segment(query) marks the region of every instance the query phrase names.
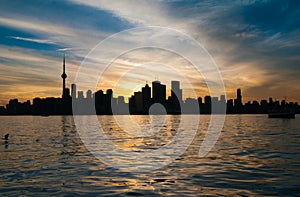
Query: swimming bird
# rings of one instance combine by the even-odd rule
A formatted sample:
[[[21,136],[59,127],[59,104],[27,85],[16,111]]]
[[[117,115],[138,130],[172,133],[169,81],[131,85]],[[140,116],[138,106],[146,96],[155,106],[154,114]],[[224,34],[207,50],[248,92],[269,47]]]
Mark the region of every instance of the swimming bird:
[[[6,134],[2,139],[7,141],[9,136],[9,134]]]

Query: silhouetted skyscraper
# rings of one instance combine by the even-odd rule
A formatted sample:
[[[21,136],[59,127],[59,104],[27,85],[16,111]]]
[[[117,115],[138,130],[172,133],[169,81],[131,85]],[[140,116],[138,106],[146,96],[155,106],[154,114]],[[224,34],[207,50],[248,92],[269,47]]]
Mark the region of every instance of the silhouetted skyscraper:
[[[225,95],[221,95],[220,97],[218,113],[226,113],[226,99]]]
[[[109,98],[110,100],[113,96],[113,90],[111,89],[107,89],[106,92],[106,94]]]
[[[241,113],[242,111],[242,105],[243,107],[242,100],[241,89],[239,89],[241,88],[237,89],[237,97],[234,101],[234,105],[236,112],[237,113]]]
[[[171,81],[171,95],[168,100],[168,105],[170,114],[171,113],[180,114],[181,112],[181,104],[183,103],[182,100],[182,90],[180,88],[180,82],[178,81]]]
[[[92,99],[92,92],[93,91],[89,90],[86,92],[86,98],[88,99]]]
[[[135,102],[134,100],[135,104],[135,109],[136,113],[142,113],[143,111],[143,97],[142,92],[138,91],[140,92],[134,92],[134,96]]]
[[[125,105],[125,101],[124,96],[118,96],[117,99],[117,104],[120,105]]]
[[[198,97],[198,100],[197,98],[199,105],[200,105],[204,104],[202,102],[202,97]]]
[[[145,87],[142,88],[142,92],[143,108],[143,112],[146,113],[147,113],[151,104],[151,89],[147,83],[145,86]]]
[[[205,96],[204,99],[205,105],[210,106],[211,104],[211,96]]]
[[[212,100],[211,96],[205,96],[204,99],[204,105],[202,105],[201,112],[202,113],[211,113],[211,106]]]
[[[242,104],[242,100],[241,89],[239,89],[241,88],[237,89],[237,97],[238,101]]]
[[[129,112],[129,109],[127,109],[124,96],[118,96],[117,99],[117,106],[112,106],[114,110],[114,114],[116,112],[118,114],[125,114]],[[115,107],[117,108],[114,108]]]
[[[219,101],[218,98],[219,97],[211,97],[211,101],[213,105],[217,106]]]
[[[178,81],[171,81],[171,96],[172,98],[176,98],[176,96],[178,100],[181,104],[182,100],[182,89],[180,89],[180,82]]]
[[[155,103],[159,103],[165,105],[166,99],[166,85],[161,84],[160,81],[153,81],[152,84],[152,94],[153,102]]]
[[[242,100],[241,89],[237,89],[237,98],[233,101],[236,101],[234,103],[235,107],[237,107],[238,108],[242,106]]]
[[[105,114],[112,114],[112,106],[111,108],[112,104],[113,95],[113,91],[112,89],[108,89],[107,88],[105,97],[104,101],[105,109]]]
[[[271,97],[269,97],[269,105],[273,105],[273,98]]]
[[[225,95],[221,95],[220,98],[220,102],[225,103],[226,103],[226,100]]]
[[[71,95],[73,99],[76,99],[77,98],[76,93],[77,95],[76,84],[72,84],[71,87]]]
[[[78,91],[78,98],[79,100],[83,100],[84,98],[84,96],[83,91]]]

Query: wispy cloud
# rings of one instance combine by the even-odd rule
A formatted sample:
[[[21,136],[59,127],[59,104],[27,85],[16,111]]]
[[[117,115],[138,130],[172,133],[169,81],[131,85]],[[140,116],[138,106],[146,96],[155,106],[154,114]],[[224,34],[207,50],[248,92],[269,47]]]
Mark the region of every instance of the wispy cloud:
[[[31,38],[27,38],[15,36],[9,36],[9,38],[13,38],[13,39],[25,41],[38,43],[43,44],[56,44],[56,43],[50,40],[37,39]]]
[[[90,6],[102,10],[106,10],[112,13],[123,20],[126,20],[134,24],[139,25],[143,24],[146,25],[162,25],[164,26],[168,24],[169,20],[166,14],[165,9],[165,4],[160,1],[147,1],[143,0],[131,1],[130,0],[116,1],[103,0],[99,1],[95,0],[88,0],[84,1],[80,0],[70,0],[70,1],[78,4]],[[172,23],[168,25],[173,25]]]
[[[69,51],[73,51],[77,49],[75,48],[74,48],[68,47],[70,48],[61,48],[56,51],[63,51],[61,52]]]
[[[18,19],[1,17],[0,20],[0,25],[6,26],[9,27],[21,29],[34,33],[34,32],[38,33],[42,33],[46,35],[60,35],[71,36],[73,35],[72,30],[72,29],[52,22],[46,21],[42,21],[38,19],[28,18],[28,20],[19,18]]]

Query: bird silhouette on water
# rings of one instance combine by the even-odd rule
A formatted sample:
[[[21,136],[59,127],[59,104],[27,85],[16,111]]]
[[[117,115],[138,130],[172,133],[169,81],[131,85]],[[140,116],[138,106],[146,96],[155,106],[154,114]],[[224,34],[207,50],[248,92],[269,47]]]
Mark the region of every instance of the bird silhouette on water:
[[[9,134],[6,134],[2,139],[6,141],[8,140]]]

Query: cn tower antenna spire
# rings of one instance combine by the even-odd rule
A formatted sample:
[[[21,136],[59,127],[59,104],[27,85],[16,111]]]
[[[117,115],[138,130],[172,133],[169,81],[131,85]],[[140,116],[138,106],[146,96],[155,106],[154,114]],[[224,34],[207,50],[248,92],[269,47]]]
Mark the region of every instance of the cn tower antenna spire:
[[[65,54],[64,52],[63,59],[63,73],[65,73]]]

